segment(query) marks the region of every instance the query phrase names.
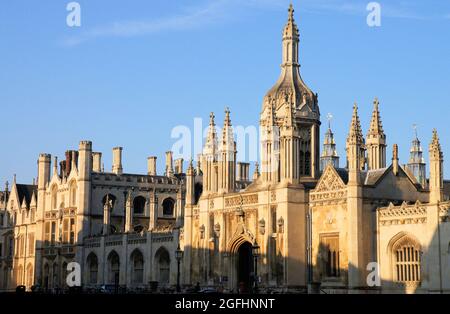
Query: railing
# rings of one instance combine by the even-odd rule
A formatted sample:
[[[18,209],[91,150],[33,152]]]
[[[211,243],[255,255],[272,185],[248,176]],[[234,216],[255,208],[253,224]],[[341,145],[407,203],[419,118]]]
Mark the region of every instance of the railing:
[[[147,236],[144,232],[144,234],[136,233],[132,233],[128,235],[128,238],[127,243],[130,244],[143,244],[147,242]]]

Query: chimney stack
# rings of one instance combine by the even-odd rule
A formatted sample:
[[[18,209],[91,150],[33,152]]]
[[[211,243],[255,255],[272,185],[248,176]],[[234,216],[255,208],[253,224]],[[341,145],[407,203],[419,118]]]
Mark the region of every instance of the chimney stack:
[[[179,158],[175,160],[175,174],[182,174],[183,172],[183,158]]]
[[[123,148],[121,147],[116,147],[114,148],[113,149],[113,159],[112,172],[116,174],[120,175],[123,173],[122,162],[122,152]]]
[[[173,152],[171,151],[167,151],[166,154],[166,163],[165,172],[165,176],[171,177],[174,175],[173,164]]]
[[[157,157],[155,156],[151,156],[147,158],[148,171],[148,175],[155,176],[157,175],[156,164]]]
[[[93,171],[96,172],[102,172],[102,168],[101,170],[102,164],[102,153],[100,152],[94,152],[92,153],[93,159]]]
[[[236,180],[239,181],[249,181],[249,168],[250,164],[245,162],[238,162],[237,165],[237,176]]]
[[[398,173],[399,164],[398,153],[398,146],[399,145],[395,144],[393,146],[393,155],[392,159],[393,171],[394,175],[397,175]]]

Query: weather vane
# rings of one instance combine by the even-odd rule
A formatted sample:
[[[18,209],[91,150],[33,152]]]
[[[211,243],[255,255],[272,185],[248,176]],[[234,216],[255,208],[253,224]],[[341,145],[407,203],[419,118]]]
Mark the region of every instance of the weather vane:
[[[330,130],[331,128],[331,120],[333,119],[333,115],[330,113],[328,113],[326,117],[328,121],[328,126]]]
[[[417,137],[418,139],[417,133],[417,129],[418,125],[414,123],[413,126],[412,124],[414,131],[416,139]]]

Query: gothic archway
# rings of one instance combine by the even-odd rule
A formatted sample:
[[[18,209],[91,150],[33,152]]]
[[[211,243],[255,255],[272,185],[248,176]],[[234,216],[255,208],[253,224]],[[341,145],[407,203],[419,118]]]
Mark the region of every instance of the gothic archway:
[[[247,293],[251,292],[252,285],[254,276],[254,269],[252,251],[252,244],[246,241],[240,245],[237,251],[236,268],[238,287],[240,292]]]

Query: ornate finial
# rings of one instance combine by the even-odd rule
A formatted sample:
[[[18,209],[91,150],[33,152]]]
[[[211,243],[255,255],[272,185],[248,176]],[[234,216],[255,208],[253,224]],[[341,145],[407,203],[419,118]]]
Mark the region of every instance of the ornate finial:
[[[215,124],[214,119],[215,117],[213,112],[211,112],[210,115],[210,124],[209,122],[210,126],[214,126]]]
[[[289,21],[291,21],[295,18],[293,16],[294,10],[292,2],[291,2],[289,6],[288,13],[288,17]]]
[[[377,97],[376,96],[373,102],[373,109],[372,116],[368,133],[368,137],[372,136],[373,137],[377,137],[379,136],[383,138],[385,137],[384,131],[383,130],[382,123],[379,110],[379,101]]]
[[[348,135],[347,141],[349,142],[350,140],[355,141],[357,141],[353,143],[357,143],[361,144],[363,143],[363,139],[361,126],[358,114],[358,107],[356,102],[355,101],[353,108],[352,120],[351,121],[349,136]]]
[[[16,174],[14,174],[13,177],[13,184],[16,184]]]
[[[226,107],[225,110],[225,117],[224,126],[231,126],[230,113],[230,111],[228,107]]]
[[[415,122],[412,126],[415,134],[415,138],[418,139],[418,137],[417,128],[418,126]]]
[[[437,145],[435,146],[440,146],[438,134],[436,129],[434,127],[433,131],[432,140],[432,144]]]
[[[397,144],[393,144],[393,160],[397,160],[398,158],[398,146]]]
[[[331,129],[331,120],[333,119],[333,115],[330,113],[328,113],[326,117],[328,121],[328,128]]]

